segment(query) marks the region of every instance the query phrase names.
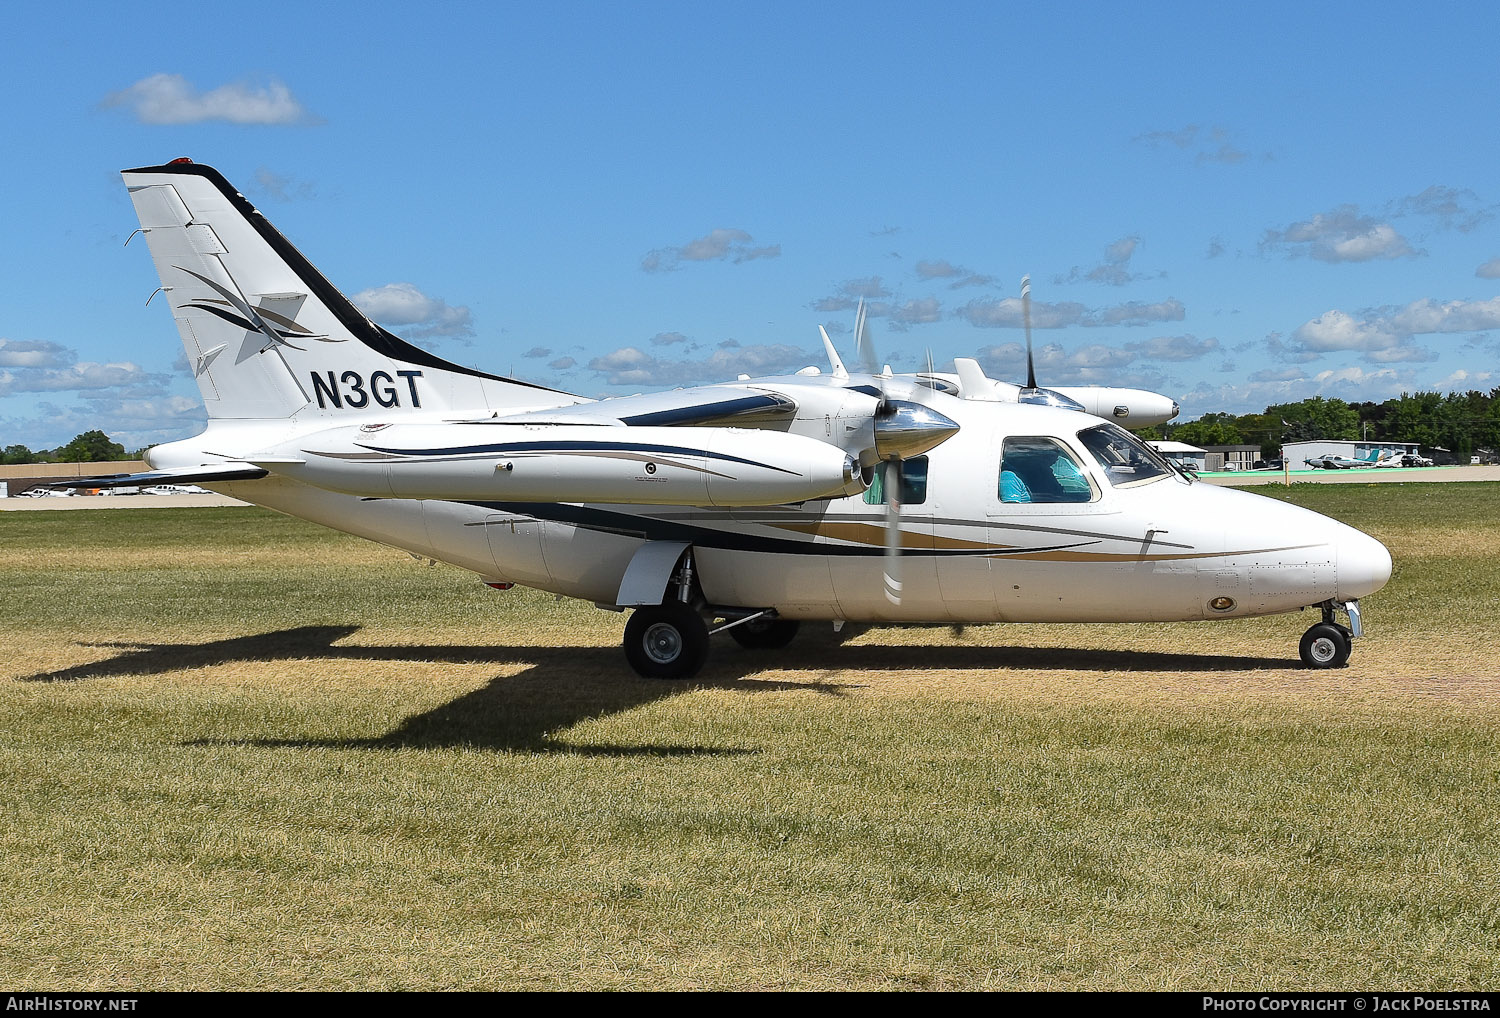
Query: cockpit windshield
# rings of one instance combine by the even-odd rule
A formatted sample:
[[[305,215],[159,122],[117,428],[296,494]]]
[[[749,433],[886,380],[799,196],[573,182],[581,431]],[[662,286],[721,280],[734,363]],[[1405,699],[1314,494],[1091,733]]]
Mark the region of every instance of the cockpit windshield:
[[[1111,422],[1079,432],[1078,438],[1099,463],[1111,484],[1117,487],[1132,486],[1151,482],[1174,474],[1172,467],[1157,452],[1136,436]]]

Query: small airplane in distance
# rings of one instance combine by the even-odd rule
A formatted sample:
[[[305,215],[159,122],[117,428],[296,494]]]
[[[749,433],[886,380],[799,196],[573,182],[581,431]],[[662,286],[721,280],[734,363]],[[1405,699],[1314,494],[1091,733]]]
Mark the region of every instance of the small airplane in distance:
[[[856,329],[861,367],[850,371],[826,342],[831,367],[597,401],[448,362],[371,323],[214,168],[179,160],[122,173],[210,419],[204,434],[149,450],[149,473],[86,481],[95,486],[190,483],[467,569],[496,589],[523,584],[631,613],[622,641],[626,659],[641,676],[690,677],[705,663],[712,634],[726,633],[747,648],[786,648],[804,621],[940,624],[1004,622],[1098,623],[1251,617],[1314,607],[1322,614],[1298,645],[1309,667],[1342,666],[1361,627],[1359,600],[1387,583],[1392,560],[1380,542],[1335,520],[1276,500],[1195,482],[1114,421],[1176,414],[1170,399],[1134,390],[1083,391],[1095,404],[1038,386],[1031,356],[1029,285],[1020,293],[1027,326],[1028,378],[1025,387],[992,380],[973,359],[957,359],[954,371],[899,374],[878,367],[862,319]]]
[[[1322,469],[1352,469],[1374,467],[1386,465],[1384,454],[1378,449],[1372,449],[1363,456],[1355,458],[1344,457],[1333,454],[1316,455],[1303,460],[1307,465]]]

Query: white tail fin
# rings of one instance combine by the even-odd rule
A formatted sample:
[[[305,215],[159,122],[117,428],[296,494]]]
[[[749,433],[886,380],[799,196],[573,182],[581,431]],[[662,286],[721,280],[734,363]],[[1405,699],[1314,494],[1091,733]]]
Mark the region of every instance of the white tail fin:
[[[388,417],[400,412],[476,413],[567,405],[586,401],[557,391],[455,365],[406,342],[367,319],[216,170],[184,159],[165,165],[122,172],[187,354],[211,418],[246,419]]]

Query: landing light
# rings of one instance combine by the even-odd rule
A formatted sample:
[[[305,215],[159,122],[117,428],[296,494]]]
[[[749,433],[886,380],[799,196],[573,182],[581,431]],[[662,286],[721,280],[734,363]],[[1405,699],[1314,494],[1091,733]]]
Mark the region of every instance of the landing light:
[[[1209,602],[1209,606],[1212,610],[1221,612],[1228,611],[1234,608],[1236,604],[1234,599],[1226,596],[1220,596],[1213,599]]]

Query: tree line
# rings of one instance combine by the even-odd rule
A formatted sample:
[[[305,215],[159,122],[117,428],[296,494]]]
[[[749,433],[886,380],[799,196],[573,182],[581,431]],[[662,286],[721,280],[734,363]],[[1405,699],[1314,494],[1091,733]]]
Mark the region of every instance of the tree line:
[[[1168,439],[1202,447],[1212,445],[1260,445],[1263,458],[1280,457],[1282,442],[1329,440],[1410,441],[1427,448],[1447,449],[1465,463],[1474,452],[1500,450],[1500,387],[1486,393],[1475,390],[1444,395],[1436,392],[1405,393],[1382,402],[1348,403],[1341,399],[1318,396],[1297,402],[1271,405],[1263,413],[1239,415],[1215,412],[1181,424],[1169,424],[1141,431],[1142,437]]]
[[[122,445],[112,440],[101,430],[92,430],[76,436],[69,442],[54,449],[34,451],[24,445],[16,444],[5,446],[0,452],[0,465],[15,465],[37,463],[89,462],[106,462],[141,458],[144,448],[128,454]]]

